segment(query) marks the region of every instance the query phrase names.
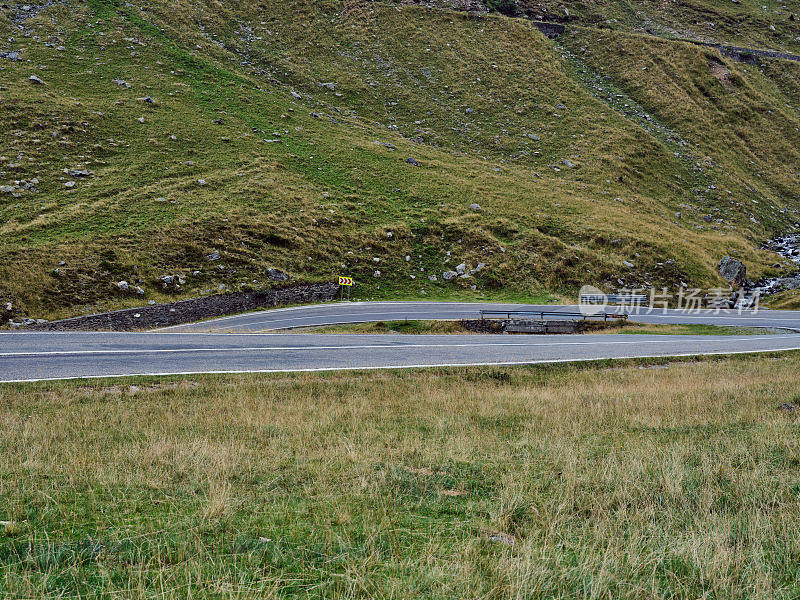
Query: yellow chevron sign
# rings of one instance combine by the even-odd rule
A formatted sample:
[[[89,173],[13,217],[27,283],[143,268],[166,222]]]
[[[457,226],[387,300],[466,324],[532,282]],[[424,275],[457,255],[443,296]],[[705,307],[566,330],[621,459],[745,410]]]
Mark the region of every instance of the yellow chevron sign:
[[[340,276],[338,279],[339,281],[339,285],[342,286],[351,286],[355,283],[354,282],[352,277],[344,277]]]

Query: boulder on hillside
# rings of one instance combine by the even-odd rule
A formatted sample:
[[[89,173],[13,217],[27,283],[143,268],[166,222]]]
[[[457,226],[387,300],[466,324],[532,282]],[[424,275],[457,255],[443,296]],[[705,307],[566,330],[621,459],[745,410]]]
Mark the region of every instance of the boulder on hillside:
[[[283,271],[275,268],[269,268],[266,272],[269,279],[275,281],[285,281],[289,278],[288,274]]]
[[[739,260],[730,256],[725,256],[718,264],[718,271],[722,278],[738,287],[743,287],[746,283],[746,266]]]

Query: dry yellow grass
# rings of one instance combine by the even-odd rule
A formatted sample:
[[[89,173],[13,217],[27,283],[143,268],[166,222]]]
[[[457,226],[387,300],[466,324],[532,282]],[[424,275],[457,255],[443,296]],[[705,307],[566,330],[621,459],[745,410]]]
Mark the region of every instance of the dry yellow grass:
[[[797,411],[779,410],[780,403],[797,401],[800,354],[780,356],[662,364],[630,363],[586,366],[286,375],[207,376],[160,380],[78,382],[0,386],[0,519],[14,523],[0,534],[0,597],[275,598],[796,598],[800,592],[800,468]]]

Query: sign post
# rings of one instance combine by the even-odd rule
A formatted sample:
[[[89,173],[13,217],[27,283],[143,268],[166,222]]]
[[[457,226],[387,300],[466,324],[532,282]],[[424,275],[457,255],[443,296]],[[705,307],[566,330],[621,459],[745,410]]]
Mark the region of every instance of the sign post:
[[[340,276],[338,279],[340,288],[340,299],[344,301],[344,289],[347,288],[347,299],[350,300],[350,291],[354,283],[353,278],[349,277]]]

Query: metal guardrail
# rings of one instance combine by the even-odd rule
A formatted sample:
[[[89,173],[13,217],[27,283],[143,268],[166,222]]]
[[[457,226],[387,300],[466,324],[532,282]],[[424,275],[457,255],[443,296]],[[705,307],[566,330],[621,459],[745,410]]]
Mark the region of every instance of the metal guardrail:
[[[569,318],[591,319],[592,318],[601,319],[604,321],[620,319],[624,320],[628,318],[628,313],[607,313],[585,314],[581,312],[552,311],[501,310],[480,310],[481,319],[492,318],[500,318],[504,316],[509,320],[513,317],[524,318],[531,318],[538,315],[539,320],[544,320],[544,316],[555,316]],[[493,317],[490,315],[497,315]]]
[[[580,296],[580,304],[613,304],[635,306],[641,305],[647,303],[648,299],[648,295],[616,295],[612,294],[608,295],[598,294],[586,294]]]

